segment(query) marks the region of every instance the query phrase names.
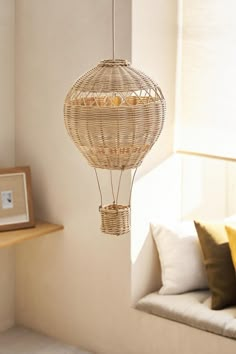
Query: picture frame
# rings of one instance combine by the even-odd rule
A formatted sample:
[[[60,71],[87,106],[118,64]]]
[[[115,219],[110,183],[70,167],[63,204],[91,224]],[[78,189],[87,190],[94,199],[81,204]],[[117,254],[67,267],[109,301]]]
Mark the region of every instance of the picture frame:
[[[34,216],[32,196],[31,175],[30,166],[23,166],[25,167],[0,168],[0,231],[4,231],[20,229],[27,228],[35,226],[35,220]]]

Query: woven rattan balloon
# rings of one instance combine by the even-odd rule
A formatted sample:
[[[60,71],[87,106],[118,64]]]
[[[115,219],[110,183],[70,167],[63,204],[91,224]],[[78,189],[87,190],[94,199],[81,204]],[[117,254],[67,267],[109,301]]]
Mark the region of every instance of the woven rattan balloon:
[[[126,60],[105,60],[78,79],[69,92],[66,98],[64,106],[64,115],[65,123],[68,133],[76,145],[88,161],[91,166],[98,168],[115,170],[128,169],[138,167],[147,153],[151,148],[158,138],[162,129],[165,115],[165,100],[159,87],[147,76],[141,72],[135,69]]]
[[[125,60],[105,60],[77,80],[67,95],[64,106],[64,120],[69,135],[91,166],[95,168],[96,175],[101,198],[100,210],[101,216],[101,230],[105,233],[113,235],[121,235],[127,233],[130,229],[130,199],[128,205],[119,205],[118,200],[122,172],[127,169],[136,168],[141,164],[145,156],[159,137],[163,126],[165,115],[165,100],[159,87],[153,80],[141,72],[135,69]],[[96,168],[110,169],[113,204],[103,205],[102,193]],[[116,198],[114,194],[111,170],[121,170]]]

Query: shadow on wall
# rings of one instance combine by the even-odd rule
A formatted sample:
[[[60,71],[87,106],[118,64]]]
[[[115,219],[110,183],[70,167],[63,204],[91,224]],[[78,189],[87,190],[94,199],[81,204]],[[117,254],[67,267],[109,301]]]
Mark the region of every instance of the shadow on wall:
[[[156,248],[151,233],[151,229],[145,236],[144,242],[140,251],[134,263],[132,263],[131,270],[132,294],[132,301],[131,305],[134,306],[140,298],[160,288],[161,287],[160,268],[160,263],[158,253]]]

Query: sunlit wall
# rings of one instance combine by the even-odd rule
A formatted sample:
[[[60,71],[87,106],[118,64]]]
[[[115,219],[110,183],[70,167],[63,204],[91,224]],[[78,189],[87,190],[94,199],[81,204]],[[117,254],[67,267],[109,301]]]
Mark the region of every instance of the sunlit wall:
[[[176,149],[204,152],[221,156],[236,156],[235,136],[236,124],[236,97],[235,93],[236,71],[236,23],[235,19],[236,5],[235,0],[197,0],[179,0],[179,18],[178,67],[178,97],[176,145]]]

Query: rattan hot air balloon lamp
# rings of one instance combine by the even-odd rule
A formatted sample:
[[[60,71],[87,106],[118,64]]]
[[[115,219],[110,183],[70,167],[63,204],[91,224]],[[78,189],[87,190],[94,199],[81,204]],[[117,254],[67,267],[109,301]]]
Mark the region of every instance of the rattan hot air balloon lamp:
[[[67,94],[64,105],[64,119],[67,132],[75,144],[95,171],[101,199],[99,210],[101,214],[101,229],[104,233],[117,236],[122,235],[130,231],[130,206],[131,194],[136,171],[145,157],[159,137],[163,127],[165,116],[165,99],[159,86],[149,77],[140,71],[132,67],[127,60],[115,58],[115,0],[112,0],[112,23],[113,55],[112,59],[104,60],[80,77],[74,84]],[[103,205],[102,191],[98,176],[97,168],[110,170],[111,187],[113,202],[107,205]],[[123,170],[135,169],[132,181],[128,205],[121,205],[118,201]],[[113,184],[112,170],[121,170],[116,193]]]

